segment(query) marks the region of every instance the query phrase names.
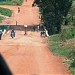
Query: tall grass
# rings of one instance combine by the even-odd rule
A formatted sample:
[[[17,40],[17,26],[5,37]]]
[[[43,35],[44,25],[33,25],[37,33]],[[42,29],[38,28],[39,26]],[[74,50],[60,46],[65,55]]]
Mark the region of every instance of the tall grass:
[[[50,49],[54,54],[55,55],[59,56],[63,56],[67,57],[69,54],[69,49],[68,51],[66,50],[71,48],[67,47],[64,47],[60,46],[61,42],[60,44],[61,41],[59,33],[58,35],[53,36],[49,37],[49,43],[51,44]]]

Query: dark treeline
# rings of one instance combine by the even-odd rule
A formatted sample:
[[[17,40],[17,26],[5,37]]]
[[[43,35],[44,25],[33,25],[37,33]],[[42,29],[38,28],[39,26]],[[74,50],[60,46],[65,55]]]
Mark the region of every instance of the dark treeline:
[[[56,34],[54,33],[59,33],[61,31],[61,27],[64,17],[66,17],[70,8],[71,8],[72,2],[72,0],[35,0],[36,1],[34,3],[38,4],[39,8],[40,6],[40,11],[42,15],[42,20],[48,31],[49,35]]]

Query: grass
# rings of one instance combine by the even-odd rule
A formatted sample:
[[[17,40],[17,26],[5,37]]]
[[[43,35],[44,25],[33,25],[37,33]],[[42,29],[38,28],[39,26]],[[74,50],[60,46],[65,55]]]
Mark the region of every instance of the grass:
[[[72,42],[68,40],[70,40],[74,39],[75,37],[75,28],[74,27],[70,28],[72,27],[63,27],[66,29],[64,30],[59,34],[53,35],[49,37],[50,49],[53,53],[53,54],[57,56],[61,56],[65,57],[70,61],[66,62],[66,60],[65,63],[67,63],[69,65],[69,69],[72,71],[73,75],[75,75],[75,61],[73,61],[73,58],[75,60],[75,47],[68,45],[67,44],[68,42],[66,41],[69,41],[70,44]],[[65,39],[65,41],[62,41],[61,36],[61,34],[63,34]],[[74,41],[74,43],[75,43],[75,42]]]
[[[71,48],[67,47],[63,47],[59,46],[59,44],[61,40],[60,39],[60,35],[56,35],[54,36],[49,37],[49,41],[51,44],[50,49],[54,54],[55,55],[59,56],[63,56],[67,57],[69,54],[69,50],[66,50]]]
[[[3,20],[5,18],[1,16],[0,15],[0,20]]]
[[[65,35],[64,36],[64,39],[67,40],[74,38],[75,38],[75,27],[73,26],[63,26],[62,29],[61,34]]]
[[[75,69],[73,68],[69,69],[73,72],[73,75],[75,75]]]
[[[13,6],[17,5],[21,6],[23,2],[23,0],[8,0],[6,1],[0,2],[0,5],[13,5]]]
[[[0,14],[2,14],[2,15],[11,17],[12,15],[12,11],[9,9],[0,7]]]

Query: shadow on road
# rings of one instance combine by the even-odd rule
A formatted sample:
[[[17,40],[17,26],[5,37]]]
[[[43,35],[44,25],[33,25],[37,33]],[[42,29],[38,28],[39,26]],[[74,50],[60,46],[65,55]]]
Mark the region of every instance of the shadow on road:
[[[0,75],[13,75],[7,65],[4,59],[0,53]]]

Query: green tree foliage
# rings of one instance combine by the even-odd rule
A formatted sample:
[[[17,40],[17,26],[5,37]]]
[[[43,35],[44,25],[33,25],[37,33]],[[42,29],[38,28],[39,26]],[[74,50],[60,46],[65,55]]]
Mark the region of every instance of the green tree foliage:
[[[34,0],[36,1],[33,3],[37,3],[39,6],[41,11],[42,17],[42,21],[43,19],[44,24],[46,27],[50,35],[55,33],[59,33],[61,29],[61,25],[63,20],[63,17],[66,17],[70,8],[72,4],[72,0],[40,0],[42,1],[38,0]]]
[[[5,17],[0,16],[0,24],[4,18]]]

